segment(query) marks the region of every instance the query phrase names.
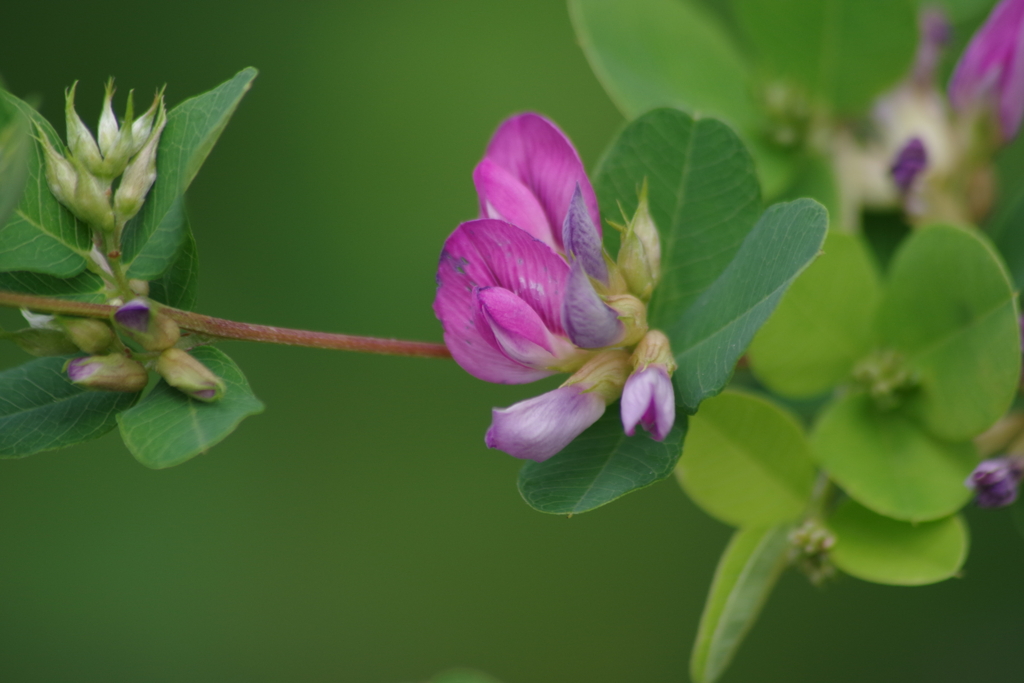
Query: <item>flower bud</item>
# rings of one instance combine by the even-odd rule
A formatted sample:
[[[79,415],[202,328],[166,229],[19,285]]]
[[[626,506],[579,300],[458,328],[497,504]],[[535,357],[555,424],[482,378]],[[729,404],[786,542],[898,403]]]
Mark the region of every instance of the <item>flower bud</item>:
[[[219,400],[226,390],[224,382],[199,361],[185,351],[175,348],[169,348],[162,353],[157,361],[156,369],[169,385],[173,386],[192,398],[206,402],[211,402]]]
[[[141,364],[119,353],[109,355],[84,357],[72,359],[65,366],[69,379],[76,384],[92,389],[128,392],[138,392],[145,388],[148,381],[148,373]]]
[[[158,113],[162,111],[164,107],[162,88],[156,95],[153,102],[148,110],[140,117],[132,123],[132,139],[133,143],[131,156],[138,154],[149,139],[153,128],[154,122],[157,119]]]
[[[173,346],[179,339],[180,331],[176,323],[159,309],[158,305],[151,301],[140,297],[132,300],[123,305],[114,312],[113,319],[118,328],[149,351],[161,351]]]
[[[618,257],[618,266],[631,292],[645,301],[649,300],[660,278],[661,254],[659,234],[650,213],[647,195],[647,184],[645,179],[641,192],[638,206],[623,235]]]
[[[114,92],[113,79],[111,78],[107,83],[105,87],[105,95],[98,127],[98,140],[100,152],[105,156],[110,153],[117,141],[119,131],[119,127],[112,106],[112,100]]]
[[[122,174],[126,167],[134,149],[132,125],[133,115],[133,92],[129,91],[126,107],[124,120],[112,145],[104,154],[104,161],[101,167],[93,171],[98,175],[108,179],[112,179]]]
[[[114,217],[110,201],[110,183],[93,175],[76,157],[72,157],[71,162],[75,167],[77,180],[73,197],[67,206],[78,218],[95,228],[108,232],[112,231],[115,226]]]
[[[835,535],[818,521],[810,518],[799,527],[790,532],[789,537],[790,544],[789,559],[801,571],[806,575],[813,585],[819,586],[829,579],[835,576],[836,571],[830,557],[830,553],[836,542]]]
[[[27,328],[16,332],[2,335],[10,339],[26,352],[34,356],[54,356],[65,355],[78,352],[78,349],[62,331],[44,328]]]
[[[55,149],[45,131],[37,124],[37,137],[43,149],[45,171],[48,187],[52,193],[60,203],[70,208],[76,191],[77,181],[77,174],[73,165],[59,152]]]
[[[75,110],[74,101],[77,82],[66,92],[66,129],[68,146],[74,158],[79,162],[90,172],[95,173],[99,171],[103,164],[103,158],[94,138]]]
[[[141,297],[145,297],[149,295],[150,287],[149,282],[145,280],[135,279],[130,279],[128,282],[129,287],[133,293]]]
[[[890,173],[896,185],[903,194],[908,193],[916,178],[928,167],[928,154],[920,137],[912,137],[899,151],[890,168]]]
[[[983,461],[975,469],[965,482],[966,486],[976,492],[976,503],[979,507],[990,508],[1003,507],[1011,504],[1016,500],[1018,492],[1018,486],[1024,474],[1024,461],[1017,457],[1001,457]]]
[[[602,397],[607,405],[616,400],[621,396],[628,372],[630,353],[619,350],[609,350],[597,354],[590,359],[561,386],[565,387],[579,385],[585,388],[587,392],[596,394]]]
[[[161,99],[155,124],[143,147],[127,166],[114,198],[114,208],[120,220],[126,221],[136,215],[141,208],[146,196],[156,179],[156,165],[159,140],[163,129],[166,124],[166,113]],[[129,130],[127,123],[122,128],[122,134]]]
[[[650,330],[637,345],[630,360],[634,369],[641,370],[652,364],[656,364],[665,368],[670,376],[674,373],[677,367],[671,348],[669,340],[665,334],[659,330]]]
[[[107,350],[114,343],[115,335],[109,325],[104,321],[86,318],[58,317],[55,321],[63,330],[69,340],[80,350],[92,354],[97,354]]]
[[[607,305],[618,314],[618,318],[625,328],[625,333],[619,343],[624,346],[630,346],[639,342],[648,331],[646,314],[647,310],[645,304],[637,298],[627,294],[607,298]]]

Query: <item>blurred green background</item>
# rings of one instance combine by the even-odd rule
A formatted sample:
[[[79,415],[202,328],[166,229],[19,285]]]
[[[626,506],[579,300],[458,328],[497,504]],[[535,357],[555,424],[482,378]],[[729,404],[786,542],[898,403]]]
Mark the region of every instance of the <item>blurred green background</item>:
[[[413,682],[455,665],[480,667],[507,683],[682,682],[706,589],[729,531],[697,510],[670,480],[592,513],[570,519],[533,513],[519,498],[514,484],[519,462],[483,446],[490,409],[535,394],[540,388],[486,385],[447,361],[384,358],[236,343],[226,345],[269,408],[212,451],[174,470],[153,472],[136,463],[114,435],[68,450],[0,464],[0,681],[306,681]],[[315,2],[36,2],[4,3],[0,69],[14,94],[39,97],[44,115],[62,122],[62,89],[79,78],[79,111],[96,119],[106,76],[117,76],[120,102],[132,86],[143,98],[166,81],[169,104],[208,89],[250,64],[262,71],[188,197],[202,265],[199,311],[242,321],[439,341],[441,330],[430,309],[437,256],[446,234],[477,211],[470,173],[499,120],[516,111],[535,109],[558,121],[591,167],[622,121],[590,72],[559,0]],[[974,547],[963,579],[917,590],[879,587],[848,579],[818,591],[794,573],[786,576],[724,681],[1018,681],[1024,609],[1023,546],[1006,511],[969,511]],[[25,360],[12,346],[0,347],[0,368]]]

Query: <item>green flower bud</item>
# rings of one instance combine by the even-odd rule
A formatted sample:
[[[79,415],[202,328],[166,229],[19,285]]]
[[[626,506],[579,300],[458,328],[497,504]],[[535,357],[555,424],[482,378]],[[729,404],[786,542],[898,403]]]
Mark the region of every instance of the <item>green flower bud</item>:
[[[150,287],[149,282],[145,280],[135,279],[130,279],[128,282],[129,287],[133,293],[141,297],[145,297],[149,295]]]
[[[66,105],[65,109],[66,117],[67,140],[69,148],[73,157],[83,164],[91,172],[97,172],[103,164],[103,158],[92,134],[85,125],[75,110],[74,101],[77,82],[66,93]]]
[[[58,317],[55,321],[63,330],[69,340],[79,349],[91,354],[96,354],[108,350],[114,342],[115,338],[113,331],[106,322],[94,319],[66,317]]]
[[[74,195],[68,207],[77,217],[93,227],[108,232],[113,230],[115,226],[114,217],[110,202],[110,183],[94,175],[76,157],[72,157],[72,163],[75,167],[77,178]]]
[[[618,257],[618,266],[631,292],[645,301],[649,300],[660,278],[661,253],[659,235],[650,213],[647,195],[647,183],[645,179],[641,192],[638,206],[623,235]]]
[[[133,92],[129,91],[126,107],[125,117],[112,147],[106,152],[103,165],[95,171],[98,175],[111,180],[123,173],[132,155],[133,146],[133,139],[132,122],[134,113],[133,106]]]
[[[640,371],[651,365],[659,365],[665,368],[667,373],[671,376],[677,367],[671,348],[669,340],[665,334],[659,330],[650,330],[637,345],[631,358],[631,362],[635,370]]]
[[[3,336],[12,340],[24,351],[34,356],[54,356],[65,355],[78,352],[78,349],[64,333],[63,331],[45,328],[27,328],[13,333],[5,333]]]
[[[65,366],[69,379],[76,384],[92,389],[128,392],[140,392],[148,382],[148,373],[141,364],[119,353],[109,355],[84,357],[71,359]]]
[[[77,174],[75,168],[61,153],[56,150],[47,135],[40,126],[36,124],[38,140],[43,150],[45,173],[49,189],[60,203],[70,208],[75,195],[77,184]]]
[[[146,196],[156,179],[156,171],[157,149],[162,131],[166,124],[166,111],[160,98],[155,124],[144,145],[126,168],[114,198],[114,208],[120,220],[126,221],[136,215],[141,208]],[[122,135],[128,128],[127,123],[122,129]]]
[[[112,150],[117,141],[119,131],[119,127],[112,106],[112,100],[114,92],[113,79],[111,78],[107,83],[105,87],[105,95],[98,128],[98,140],[100,152],[105,156],[109,154]]]
[[[156,95],[153,102],[148,110],[132,124],[132,136],[133,144],[131,154],[132,157],[139,153],[150,138],[154,123],[160,112],[164,110],[163,92],[162,88]]]
[[[623,323],[626,329],[626,334],[619,344],[623,346],[630,346],[639,342],[648,332],[646,312],[646,305],[636,297],[627,294],[609,297],[605,303],[618,313],[619,320]]]
[[[156,370],[168,384],[178,389],[192,398],[206,402],[218,401],[223,395],[226,389],[224,382],[199,361],[185,351],[175,348],[169,348],[162,353],[157,361]]]
[[[608,404],[620,398],[629,370],[629,353],[621,350],[611,350],[598,353],[591,358],[561,386],[563,387],[578,384],[586,385],[588,392],[593,392],[603,397]]]
[[[161,312],[159,305],[154,302],[140,297],[128,302],[116,310],[113,315],[113,320],[118,329],[150,351],[161,351],[173,346],[180,338],[180,331],[177,324],[165,314]]]

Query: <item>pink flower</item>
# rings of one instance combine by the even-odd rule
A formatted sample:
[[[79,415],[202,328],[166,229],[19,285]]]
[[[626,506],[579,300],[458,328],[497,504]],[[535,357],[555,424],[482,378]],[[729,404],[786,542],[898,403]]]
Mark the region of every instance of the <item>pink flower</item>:
[[[1016,135],[1024,115],[1024,51],[1021,46],[1024,35],[1024,0],[1002,0],[993,10],[983,26],[975,33],[955,68],[950,82],[949,93],[951,101],[957,110],[968,110],[981,105],[993,106],[997,115],[1003,140],[1008,141]]]
[[[674,424],[675,416],[675,397],[669,374],[662,365],[651,365],[630,375],[625,384],[621,405],[621,415],[625,433],[630,436],[634,435],[637,424],[641,424],[656,441],[663,441]]]

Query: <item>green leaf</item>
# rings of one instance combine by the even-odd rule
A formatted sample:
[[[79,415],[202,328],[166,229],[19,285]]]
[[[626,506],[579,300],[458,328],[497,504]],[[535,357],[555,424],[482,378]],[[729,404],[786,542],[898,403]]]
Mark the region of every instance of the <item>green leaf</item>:
[[[860,579],[881,584],[913,586],[935,583],[955,576],[966,559],[969,545],[967,525],[959,514],[935,521],[912,524],[891,519],[874,513],[851,500],[846,500],[826,522],[838,540],[831,552],[831,559],[839,569]]]
[[[53,450],[96,438],[115,428],[115,415],[132,406],[139,395],[120,392],[89,391],[71,383],[62,368],[69,357],[50,357],[37,359],[0,373],[0,458],[18,458],[49,450]]]
[[[104,303],[108,297],[104,280],[97,274],[87,271],[68,279],[26,271],[14,271],[12,272],[0,272],[0,290],[39,295],[92,303]]]
[[[150,282],[150,296],[156,300],[171,306],[185,310],[194,310],[197,298],[199,264],[196,243],[190,227],[186,224],[185,235],[185,240],[174,262],[160,278]]]
[[[0,224],[0,271],[26,270],[66,278],[73,277],[86,269],[86,257],[92,246],[92,238],[88,227],[81,223],[57,201],[48,188],[41,145],[37,140],[28,146],[27,161],[27,174],[21,200],[15,212]],[[12,107],[29,121],[40,126],[56,149],[63,150],[64,146],[57,134],[47,121],[26,103],[8,93],[0,92],[0,97],[7,107]]]
[[[670,476],[680,454],[686,430],[686,415],[677,415],[675,425],[663,442],[656,442],[640,429],[634,437],[624,435],[620,414],[620,404],[616,402],[608,407],[604,415],[563,450],[544,462],[527,462],[519,472],[518,488],[525,501],[536,510],[553,514],[576,514],[592,510]]]
[[[805,511],[814,485],[816,468],[803,430],[793,417],[764,398],[733,391],[727,391],[702,403],[699,411],[690,418],[685,448],[676,470],[680,483],[689,496],[709,514],[728,524],[743,527],[766,526],[795,519]]]
[[[483,672],[476,670],[461,668],[441,672],[431,678],[429,683],[499,683],[497,679]]]
[[[947,442],[932,437],[910,418],[899,411],[881,412],[866,394],[848,394],[825,409],[811,436],[812,451],[821,465],[852,498],[878,514],[910,522],[929,521],[949,516],[961,508],[971,498],[971,491],[964,486],[964,481],[978,462],[971,441]]]
[[[170,267],[186,238],[187,222],[174,214],[183,210],[181,199],[236,109],[242,97],[249,89],[258,71],[250,67],[236,74],[233,78],[210,91],[182,102],[168,113],[167,124],[159,143],[157,163],[158,176],[140,213],[126,225],[122,241],[123,259],[130,277],[147,280],[158,278]]]
[[[0,91],[0,225],[4,225],[11,214],[20,203],[28,171],[28,161],[31,145],[27,121],[2,91]]]
[[[650,324],[661,329],[675,322],[719,276],[730,263],[762,211],[758,185],[750,158],[741,142],[727,126],[713,119],[695,120],[683,112],[671,109],[660,109],[648,113],[627,125],[599,162],[595,178],[595,190],[607,216],[612,215],[618,202],[629,217],[633,215],[638,203],[638,191],[645,179],[649,182],[649,206],[661,238],[662,276],[648,313]],[[617,253],[618,232],[605,230],[610,253]]]
[[[247,381],[239,368],[226,354],[212,347],[200,347],[189,352],[224,381],[227,389],[223,397],[215,403],[206,403],[192,399],[162,381],[135,407],[119,415],[117,419],[125,445],[142,464],[155,469],[165,468],[180,464],[197,455],[206,451],[229,435],[245,417],[263,412],[265,406],[252,393]]]
[[[772,315],[755,337],[748,352],[751,369],[760,381],[775,393],[792,398],[805,398],[821,394],[847,379],[854,364],[872,350],[874,320],[881,295],[881,284],[870,253],[860,237],[832,231],[826,237],[822,254],[791,286]]]
[[[803,86],[812,95],[830,104],[843,113],[861,113],[877,95],[900,80],[909,71],[918,38],[914,5],[908,0],[733,0],[732,5],[739,24],[751,44],[764,78],[782,80]]]
[[[770,528],[742,529],[735,533],[719,562],[701,618],[696,641],[691,655],[690,672],[694,683],[714,683],[726,669],[747,633],[753,625],[786,564],[790,526],[784,525]]]
[[[881,343],[905,354],[907,367],[917,374],[921,388],[907,406],[938,436],[952,440],[968,439],[984,431],[1008,410],[1016,393],[1021,374],[1021,342],[1017,303],[1011,280],[993,247],[979,231],[937,224],[915,232],[902,246],[894,258],[878,316],[878,326]]]
[[[827,213],[821,205],[809,198],[769,207],[748,235],[728,267],[676,323],[666,326],[679,367],[674,377],[683,406],[692,412],[702,400],[719,392],[728,381],[736,363],[759,328],[770,315],[787,288],[818,254],[827,231]]]
[[[677,0],[570,0],[569,7],[576,34],[592,68],[611,98],[626,117],[632,119],[653,108],[669,106],[683,109],[691,114],[721,118],[742,132],[750,143],[759,141],[764,119],[753,98],[748,68],[733,41],[711,16],[695,3]],[[772,196],[786,185],[791,168],[787,158],[765,144],[751,145],[767,195]]]

